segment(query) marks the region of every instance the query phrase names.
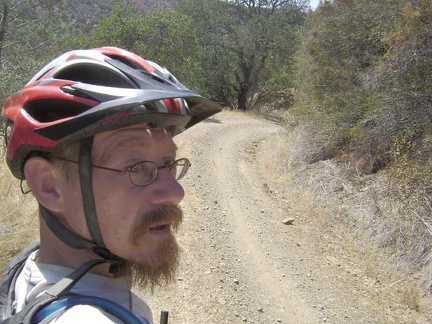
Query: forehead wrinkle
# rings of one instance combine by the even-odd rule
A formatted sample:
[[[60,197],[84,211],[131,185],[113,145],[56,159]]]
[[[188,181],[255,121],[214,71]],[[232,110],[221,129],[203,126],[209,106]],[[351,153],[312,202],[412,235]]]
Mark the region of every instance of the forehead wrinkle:
[[[143,132],[143,129],[134,131],[132,134],[126,136],[118,133],[120,133],[128,130],[125,129],[123,130],[118,130],[110,134],[104,138],[104,142],[109,142],[103,149],[102,153],[100,156],[101,161],[104,161],[112,155],[120,153],[123,151],[127,151],[133,148],[139,147],[139,150],[145,150],[145,148],[150,146],[150,141],[153,141],[155,136],[153,132]],[[177,145],[171,140],[168,142],[167,151],[176,153],[178,149]]]

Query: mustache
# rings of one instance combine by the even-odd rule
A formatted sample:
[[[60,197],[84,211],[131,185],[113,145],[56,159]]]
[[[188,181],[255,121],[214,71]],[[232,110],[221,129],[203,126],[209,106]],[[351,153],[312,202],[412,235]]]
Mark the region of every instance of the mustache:
[[[166,206],[161,206],[151,211],[147,212],[144,216],[139,219],[134,231],[133,236],[133,240],[135,241],[142,235],[149,231],[150,228],[158,225],[165,224],[170,224],[172,229],[175,231],[177,231],[181,224],[183,220],[183,212],[179,206],[173,205],[164,205]]]

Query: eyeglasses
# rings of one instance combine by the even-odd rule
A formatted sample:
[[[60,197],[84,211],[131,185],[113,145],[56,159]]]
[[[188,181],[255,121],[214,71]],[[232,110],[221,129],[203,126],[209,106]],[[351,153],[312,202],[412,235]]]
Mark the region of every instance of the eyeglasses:
[[[151,161],[142,161],[135,164],[131,166],[124,170],[95,165],[91,165],[92,167],[105,170],[121,173],[128,173],[130,181],[135,185],[140,186],[145,186],[149,185],[155,181],[157,177],[159,170],[166,168],[171,175],[177,180],[179,180],[184,177],[191,165],[190,161],[186,158],[180,158],[173,162],[160,166],[155,163]],[[79,162],[62,158],[56,157],[56,159],[68,162],[79,164]]]

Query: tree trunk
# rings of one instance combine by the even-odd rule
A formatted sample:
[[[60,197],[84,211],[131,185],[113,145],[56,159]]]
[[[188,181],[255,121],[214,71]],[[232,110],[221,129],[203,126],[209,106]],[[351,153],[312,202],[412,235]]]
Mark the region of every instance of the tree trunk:
[[[238,83],[239,87],[237,91],[237,101],[238,109],[244,111],[248,110],[247,103],[247,99],[249,94],[250,86],[250,74],[251,70],[247,59],[244,54],[242,49],[239,54],[239,68],[236,72],[236,79]]]
[[[6,3],[3,4],[2,12],[2,17],[0,23],[0,69],[3,65],[2,57],[4,41],[6,30],[6,24],[8,12],[8,7]]]
[[[249,85],[245,82],[240,82],[240,86],[237,95],[237,99],[238,109],[240,110],[244,110],[244,111],[248,110],[247,104],[247,100],[249,89]]]

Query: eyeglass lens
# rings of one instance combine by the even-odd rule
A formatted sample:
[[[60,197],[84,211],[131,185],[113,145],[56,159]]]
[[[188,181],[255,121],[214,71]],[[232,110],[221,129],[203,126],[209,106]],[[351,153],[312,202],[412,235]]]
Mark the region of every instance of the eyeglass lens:
[[[181,179],[187,172],[190,165],[189,161],[185,159],[180,159],[175,161],[170,165],[159,167],[152,162],[146,161],[141,162],[135,165],[130,171],[130,180],[136,185],[147,185],[153,182],[157,178],[158,169],[167,168],[171,175],[177,180]]]

